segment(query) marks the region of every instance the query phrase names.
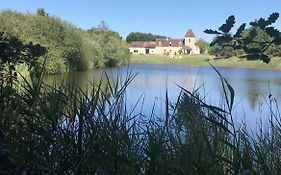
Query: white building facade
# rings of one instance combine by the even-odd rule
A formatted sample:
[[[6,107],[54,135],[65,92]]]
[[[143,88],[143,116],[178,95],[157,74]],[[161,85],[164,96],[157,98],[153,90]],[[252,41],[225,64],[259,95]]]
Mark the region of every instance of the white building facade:
[[[184,39],[176,39],[164,38],[156,39],[156,41],[142,42],[135,42],[129,43],[129,49],[131,54],[148,54],[167,55],[173,55],[192,54],[190,55],[200,54],[200,50],[198,46],[197,45],[197,41],[193,32],[190,28],[186,33]]]

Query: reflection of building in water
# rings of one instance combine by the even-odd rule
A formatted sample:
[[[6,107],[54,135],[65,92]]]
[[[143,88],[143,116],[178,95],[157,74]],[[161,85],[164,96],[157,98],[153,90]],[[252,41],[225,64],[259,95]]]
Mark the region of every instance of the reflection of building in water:
[[[245,90],[246,94],[246,95],[248,99],[249,106],[250,106],[252,110],[257,109],[256,107],[258,106],[258,102],[261,102],[260,99],[262,95],[262,92],[259,85],[260,81],[259,79],[251,78],[247,78],[246,80],[247,84],[246,91]],[[264,93],[266,92],[265,90]]]
[[[185,79],[184,88],[188,91],[192,92],[195,88],[197,80],[197,75],[193,74],[189,74],[191,75],[185,75],[184,78]]]
[[[256,108],[258,100],[259,102],[260,100],[260,93],[258,89],[256,88],[254,88],[250,89],[249,87],[248,92],[248,98],[250,106],[253,110]]]

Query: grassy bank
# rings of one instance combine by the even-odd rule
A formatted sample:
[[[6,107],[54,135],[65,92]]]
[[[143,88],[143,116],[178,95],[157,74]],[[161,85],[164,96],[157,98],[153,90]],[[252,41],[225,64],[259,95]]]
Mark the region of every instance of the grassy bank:
[[[181,58],[175,58],[173,59],[167,56],[159,55],[131,55],[131,58],[130,63],[133,64],[180,64],[184,65],[205,66],[209,66],[208,61],[217,67],[238,67],[243,68],[264,69],[268,69],[281,70],[281,59],[277,57],[273,58],[272,59],[270,63],[266,64],[259,60],[251,61],[246,60],[242,60],[236,57],[234,57],[227,59],[215,59],[213,56],[209,55],[186,55]]]

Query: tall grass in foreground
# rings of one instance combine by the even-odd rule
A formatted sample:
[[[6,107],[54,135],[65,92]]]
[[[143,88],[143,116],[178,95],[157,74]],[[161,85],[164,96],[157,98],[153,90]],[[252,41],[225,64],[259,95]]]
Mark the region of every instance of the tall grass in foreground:
[[[27,81],[18,89],[14,86],[0,86],[0,174],[18,174],[22,173],[33,174],[149,174],[212,174],[216,175],[233,174],[279,174],[281,170],[281,133],[281,124],[279,112],[271,110],[270,123],[269,127],[252,138],[246,129],[236,128],[233,121],[232,110],[234,98],[234,90],[219,73],[224,91],[225,108],[213,106],[205,103],[197,92],[189,92],[182,88],[182,92],[175,104],[170,104],[168,94],[166,94],[166,116],[144,116],[128,110],[126,103],[125,92],[127,87],[135,77],[129,73],[123,83],[119,80],[112,84],[106,76],[107,82],[106,87],[102,86],[102,82],[91,85],[87,92],[84,92],[75,85],[66,87],[50,87],[42,83],[40,78],[35,82],[31,83]],[[269,107],[278,106],[272,97]]]

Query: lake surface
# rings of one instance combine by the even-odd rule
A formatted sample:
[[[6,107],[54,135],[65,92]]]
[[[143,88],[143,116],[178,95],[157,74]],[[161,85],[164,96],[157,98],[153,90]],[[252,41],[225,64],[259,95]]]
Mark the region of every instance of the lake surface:
[[[209,104],[221,106],[223,103],[222,95],[223,93],[220,78],[213,68],[209,67],[205,67],[178,65],[155,65],[142,64],[136,65],[125,66],[118,68],[82,71],[65,74],[46,76],[44,78],[45,83],[52,85],[55,82],[59,83],[64,82],[61,80],[69,81],[73,81],[84,90],[90,82],[99,81],[101,77],[105,75],[105,72],[114,80],[117,76],[124,80],[129,72],[134,75],[138,74],[129,86],[126,92],[126,97],[128,105],[132,110],[139,101],[138,107],[133,112],[138,113],[140,112],[146,115],[151,115],[154,107],[154,114],[160,116],[165,113],[165,94],[167,88],[169,97],[172,103],[176,101],[180,92],[178,85],[190,91],[199,88],[200,95],[204,97]],[[261,120],[266,120],[269,113],[269,97],[270,93],[280,104],[281,94],[281,71],[232,68],[218,68],[219,71],[235,90],[234,113],[237,122],[245,121],[248,125],[255,126]]]

